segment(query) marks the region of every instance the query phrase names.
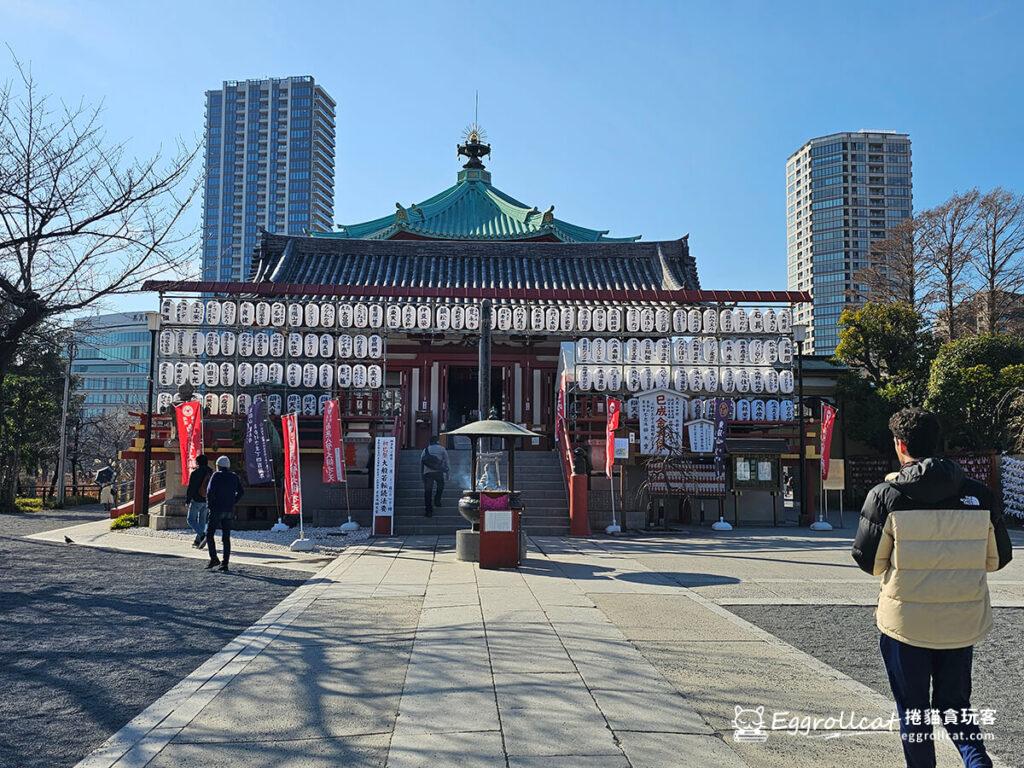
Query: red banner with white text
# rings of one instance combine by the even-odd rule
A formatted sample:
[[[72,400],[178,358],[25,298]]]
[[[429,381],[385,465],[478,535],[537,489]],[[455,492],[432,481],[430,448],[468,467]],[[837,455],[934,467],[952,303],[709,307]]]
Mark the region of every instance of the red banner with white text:
[[[302,511],[302,499],[297,414],[290,413],[282,416],[283,447],[284,459],[284,514],[289,515],[300,515]]]
[[[834,425],[837,412],[836,408],[823,402],[822,406],[821,429],[821,476],[822,480],[827,480],[829,472],[831,445]]]
[[[346,472],[343,440],[339,401],[335,399],[330,399],[325,404],[323,415],[323,457],[322,480],[324,484],[341,484],[346,482]]]
[[[188,401],[175,407],[175,414],[177,434],[179,443],[180,459],[183,486],[188,484],[191,473],[197,466],[197,458],[203,451],[203,437],[202,406],[199,401]]]
[[[619,426],[622,403],[621,399],[608,397],[607,403],[606,444],[606,463],[605,472],[608,477],[612,479],[615,457],[615,432]]]

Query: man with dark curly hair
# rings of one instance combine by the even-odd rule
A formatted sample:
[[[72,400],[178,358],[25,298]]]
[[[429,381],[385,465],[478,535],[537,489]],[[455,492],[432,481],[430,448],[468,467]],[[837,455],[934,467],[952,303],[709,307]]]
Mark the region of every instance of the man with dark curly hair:
[[[853,558],[864,571],[882,577],[876,616],[881,651],[900,718],[901,735],[907,768],[934,768],[936,763],[932,724],[943,723],[968,768],[992,766],[970,703],[973,646],[989,632],[993,621],[986,573],[1003,568],[1012,559],[1012,546],[1001,513],[996,510],[991,491],[983,484],[966,477],[957,463],[937,456],[942,432],[936,415],[921,408],[906,408],[895,414],[889,422],[901,468],[871,489],[864,503],[853,548]]]

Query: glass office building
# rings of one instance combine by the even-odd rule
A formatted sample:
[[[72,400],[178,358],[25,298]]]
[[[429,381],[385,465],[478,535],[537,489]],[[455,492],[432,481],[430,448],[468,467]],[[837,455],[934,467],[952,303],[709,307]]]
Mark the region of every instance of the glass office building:
[[[795,320],[808,326],[806,351],[831,356],[838,343],[838,317],[845,307],[857,304],[864,288],[855,283],[856,273],[867,266],[871,243],[885,238],[893,227],[913,214],[910,135],[887,131],[860,131],[834,134],[812,139],[791,155],[786,166],[787,202],[787,288],[812,292],[813,304],[799,306]]]
[[[237,281],[248,279],[253,251],[262,229],[283,235],[332,230],[335,156],[335,102],[311,75],[283,78],[224,82],[221,89],[206,92],[205,182],[203,200],[203,279],[209,281]]]
[[[83,410],[87,418],[114,411],[144,411],[146,406],[147,383],[151,335],[147,327],[147,312],[134,312],[102,315],[76,320],[73,330],[75,351],[72,363],[72,371],[76,384],[75,393],[84,397]]]

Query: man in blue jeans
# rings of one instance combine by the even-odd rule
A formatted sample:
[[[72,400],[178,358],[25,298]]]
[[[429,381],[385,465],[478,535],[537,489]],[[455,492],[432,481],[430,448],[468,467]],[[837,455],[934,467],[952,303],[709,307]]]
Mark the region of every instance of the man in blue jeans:
[[[1002,569],[1012,558],[1012,546],[1001,514],[994,507],[992,495],[987,486],[966,477],[957,463],[935,456],[940,443],[940,426],[935,415],[918,407],[897,412],[889,422],[901,468],[870,491],[863,506],[852,555],[862,570],[882,577],[876,617],[881,651],[898,712],[907,768],[934,768],[936,764],[933,725],[943,724],[967,768],[991,768],[992,762],[986,751],[976,712],[971,707],[973,647],[989,632],[993,622],[986,573]]]
[[[197,465],[190,475],[186,493],[186,500],[188,504],[187,523],[196,535],[192,544],[193,548],[201,548],[206,538],[206,530],[208,518],[207,495],[207,488],[212,471],[208,465],[208,460],[205,454],[199,454],[196,459]]]

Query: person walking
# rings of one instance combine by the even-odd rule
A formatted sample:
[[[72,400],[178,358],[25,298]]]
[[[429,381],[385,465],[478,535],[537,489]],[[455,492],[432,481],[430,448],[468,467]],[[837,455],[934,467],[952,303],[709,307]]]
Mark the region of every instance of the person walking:
[[[196,534],[191,547],[198,549],[202,547],[206,539],[206,531],[208,520],[207,489],[212,472],[205,454],[199,454],[196,459],[197,465],[190,475],[186,493],[186,500],[188,504],[187,523]]]
[[[433,515],[433,507],[441,505],[444,483],[449,471],[449,462],[446,449],[440,445],[437,436],[432,436],[427,447],[423,451],[420,458],[424,491],[425,516],[429,517]]]
[[[210,569],[219,566],[219,571],[228,572],[231,547],[230,535],[235,505],[245,494],[238,475],[231,470],[229,457],[221,455],[216,462],[217,470],[210,479],[207,494],[209,513],[206,535],[206,541],[211,559],[205,568]],[[223,555],[222,560],[218,559],[214,535],[219,527],[221,531]]]
[[[988,633],[993,622],[986,574],[1003,568],[1012,558],[1012,545],[1001,514],[994,508],[992,492],[984,485],[967,477],[954,461],[936,457],[941,437],[937,416],[921,408],[906,408],[895,414],[889,422],[901,468],[869,491],[862,510],[851,554],[862,570],[882,577],[876,615],[880,648],[899,716],[904,756],[908,768],[932,768],[936,765],[933,724],[943,723],[967,768],[992,767],[970,699],[974,645]]]

